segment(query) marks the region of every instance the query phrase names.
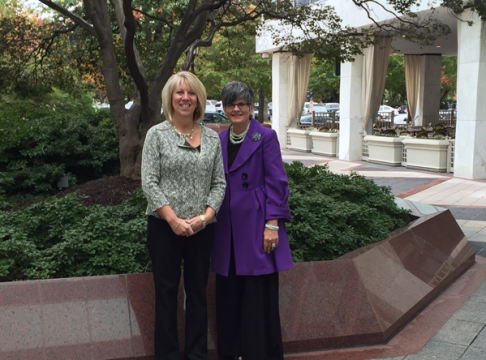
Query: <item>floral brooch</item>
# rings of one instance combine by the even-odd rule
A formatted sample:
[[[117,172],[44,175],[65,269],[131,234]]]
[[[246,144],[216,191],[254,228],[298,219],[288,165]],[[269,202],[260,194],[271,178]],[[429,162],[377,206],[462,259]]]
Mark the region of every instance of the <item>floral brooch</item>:
[[[252,141],[256,142],[260,140],[261,139],[261,135],[260,133],[256,133],[252,135]]]

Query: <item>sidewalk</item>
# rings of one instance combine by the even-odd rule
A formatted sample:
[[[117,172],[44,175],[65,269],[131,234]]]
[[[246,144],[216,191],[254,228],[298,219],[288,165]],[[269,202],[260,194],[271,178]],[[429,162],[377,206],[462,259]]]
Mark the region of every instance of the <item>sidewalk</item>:
[[[390,186],[393,194],[401,198],[449,209],[463,231],[478,256],[486,257],[486,181],[454,178],[452,174],[436,173],[412,170],[401,167],[390,167],[358,161],[348,161],[282,149],[282,157],[284,162],[300,161],[307,166],[328,164],[330,171],[341,174],[348,174],[352,171],[371,179],[380,186]],[[467,298],[453,315],[435,333],[421,349],[404,346],[401,356],[383,358],[373,357],[358,357],[359,349],[355,349],[346,357],[338,357],[353,359],[420,360],[486,360],[486,280],[481,285],[473,292],[466,294]],[[417,321],[413,330],[407,325],[403,332],[427,333],[427,326],[432,327],[432,322]],[[453,284],[446,292],[450,298],[461,296],[461,288]],[[389,342],[401,340],[399,334]],[[486,263],[480,257],[477,263]],[[463,282],[468,280],[465,273]],[[461,282],[461,278],[455,282]],[[324,352],[322,358],[326,358]]]

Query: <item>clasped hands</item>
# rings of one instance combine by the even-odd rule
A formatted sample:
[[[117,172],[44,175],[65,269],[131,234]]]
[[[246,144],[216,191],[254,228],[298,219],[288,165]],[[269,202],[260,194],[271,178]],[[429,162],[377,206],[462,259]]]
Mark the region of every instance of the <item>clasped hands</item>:
[[[175,234],[179,236],[183,236],[187,237],[195,234],[200,231],[203,227],[202,220],[200,216],[196,216],[188,220],[178,218],[174,221],[168,224],[171,226],[172,230]]]

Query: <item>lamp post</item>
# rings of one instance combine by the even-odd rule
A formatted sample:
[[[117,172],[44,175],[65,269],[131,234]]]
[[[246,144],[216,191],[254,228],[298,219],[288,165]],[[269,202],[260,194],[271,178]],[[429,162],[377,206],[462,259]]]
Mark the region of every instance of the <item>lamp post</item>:
[[[194,58],[198,56],[198,52],[199,48],[197,46],[193,51],[192,58],[190,66],[191,68],[191,72],[195,74],[194,65],[194,60],[196,59]]]

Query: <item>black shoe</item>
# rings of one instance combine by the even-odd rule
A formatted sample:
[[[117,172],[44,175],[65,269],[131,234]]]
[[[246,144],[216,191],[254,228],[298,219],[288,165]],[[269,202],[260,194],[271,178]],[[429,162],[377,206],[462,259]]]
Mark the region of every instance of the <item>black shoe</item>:
[[[226,355],[219,355],[219,360],[238,360],[238,357],[234,356]]]

